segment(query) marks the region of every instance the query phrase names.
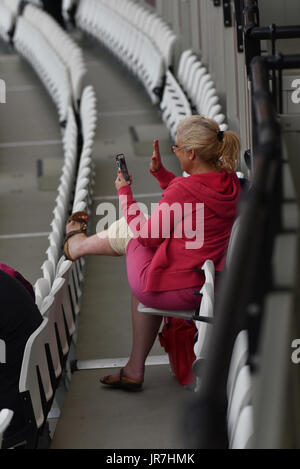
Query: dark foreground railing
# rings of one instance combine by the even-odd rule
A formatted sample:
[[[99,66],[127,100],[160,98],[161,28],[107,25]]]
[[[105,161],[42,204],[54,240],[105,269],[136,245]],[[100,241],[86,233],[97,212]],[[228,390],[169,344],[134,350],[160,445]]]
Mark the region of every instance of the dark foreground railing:
[[[217,297],[215,312],[215,321],[207,360],[204,366],[202,382],[199,390],[188,404],[185,412],[183,428],[187,446],[195,448],[224,448],[228,446],[226,413],[227,409],[226,387],[231,357],[235,339],[240,330],[246,328],[250,336],[250,367],[255,371],[254,355],[265,294],[272,288],[271,259],[275,235],[280,229],[281,145],[280,130],[269,89],[268,64],[263,58],[257,57],[251,64],[254,147],[254,169],[253,182],[249,193],[245,195],[240,204],[241,227],[234,251],[230,267],[223,277]]]

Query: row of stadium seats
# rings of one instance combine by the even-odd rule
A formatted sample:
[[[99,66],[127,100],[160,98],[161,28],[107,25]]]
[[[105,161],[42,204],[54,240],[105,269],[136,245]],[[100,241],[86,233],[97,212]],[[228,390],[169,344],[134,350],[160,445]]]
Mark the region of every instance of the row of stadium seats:
[[[272,322],[277,311],[280,316],[283,311],[287,312],[291,307],[291,297],[288,293],[289,289],[293,290],[296,273],[297,232],[299,221],[296,199],[296,192],[290,166],[285,155],[283,155],[282,180],[281,221],[281,231],[275,236],[273,249],[272,264],[273,270],[272,275],[274,292],[269,292],[265,299],[265,317],[272,316]],[[234,344],[227,381],[227,397],[228,401],[227,414],[229,444],[231,448],[240,449],[246,448],[254,433],[253,386],[249,361],[249,340],[247,331],[242,329],[237,336]],[[273,373],[269,369],[267,373]]]
[[[38,279],[35,285],[35,291],[38,305],[39,307],[52,288],[57,270],[62,261],[59,257],[62,251],[65,232],[66,221],[70,212],[85,211],[90,215],[91,211],[94,177],[94,171],[92,159],[92,153],[96,123],[96,96],[93,88],[89,86],[84,89],[81,101],[80,110],[80,120],[83,131],[83,143],[80,149],[79,160],[77,143],[78,137],[78,130],[74,113],[70,107],[63,142],[65,156],[54,211],[54,217],[51,223],[52,229],[49,235],[50,245],[46,252],[47,258],[42,266],[43,278]],[[79,313],[79,299],[81,295],[81,287],[83,280],[84,258],[72,264],[73,284],[69,286],[72,294],[75,315]]]
[[[214,119],[219,125],[221,130],[225,130],[229,127],[224,123],[225,119],[225,115],[221,112],[222,110],[214,83],[211,76],[196,55],[189,48],[181,54],[177,72],[177,79],[183,89],[189,100],[193,109],[199,114],[203,115],[205,117]]]
[[[1,4],[7,8],[12,12],[14,16],[16,16],[18,15],[21,8],[22,2],[22,0],[1,0]]]
[[[99,8],[101,3],[114,11],[118,15],[119,15],[128,23],[141,32],[153,42],[163,58],[166,69],[172,68],[174,65],[174,59],[175,49],[177,42],[177,36],[167,22],[153,11],[142,4],[131,0],[100,0],[96,2]],[[73,14],[79,4],[84,2],[80,0],[63,0],[63,13],[66,20],[70,21],[72,12]],[[87,1],[85,5],[79,8],[87,9],[92,8],[94,12],[96,11],[91,1]],[[84,22],[84,18],[81,17],[80,19]]]
[[[187,98],[179,84],[174,76],[169,69],[166,74],[166,78],[164,90],[162,100],[160,103],[161,114],[163,122],[165,123],[170,132],[172,138],[175,142],[176,137],[177,129],[179,122],[183,119],[192,115],[192,109],[190,104]]]
[[[176,130],[180,121],[186,117],[191,116],[194,112],[208,118],[215,120],[219,125],[221,130],[226,130],[228,127],[225,122],[225,116],[221,111],[221,106],[211,76],[190,49],[182,52],[180,58],[176,77],[169,69],[166,73],[165,84],[162,99],[160,103],[160,109],[162,113],[162,119],[168,128],[172,138],[175,142],[176,136]]]
[[[11,33],[14,25],[14,15],[12,11],[5,5],[2,3],[0,3],[0,36],[5,42],[9,42]]]
[[[83,87],[86,71],[81,50],[69,36],[58,25],[49,15],[33,5],[26,5],[21,16],[17,16],[19,11],[20,2],[12,3],[12,9],[2,0],[0,4],[0,35],[7,42],[12,39],[18,52],[26,58],[31,64],[48,90],[58,109],[61,125],[66,123],[69,105],[74,106],[77,111]]]
[[[89,85],[82,92],[77,80],[72,80],[73,66],[85,71],[81,51],[64,37],[65,33],[43,12],[30,5],[25,7],[24,16],[18,17],[14,41],[16,50],[26,57],[36,70],[51,96],[56,101],[60,123],[65,119],[65,124],[62,128],[62,139],[64,155],[63,163],[49,239],[49,246],[45,253],[47,257],[41,268],[44,275],[37,280],[34,286],[37,304],[43,317],[42,325],[30,336],[25,348],[19,383],[19,391],[24,404],[24,411],[28,416],[27,425],[16,437],[5,442],[6,447],[14,447],[25,441],[25,446],[35,448],[45,425],[47,417],[54,402],[55,394],[62,377],[69,366],[69,357],[73,341],[76,337],[77,323],[85,267],[84,258],[72,263],[62,253],[66,221],[71,212],[83,210],[91,212],[94,167],[92,160],[92,154],[97,121],[97,110],[95,90]],[[51,45],[43,34],[47,31],[51,36]],[[72,61],[73,57],[80,58],[75,66]],[[77,82],[76,95],[72,87]],[[75,101],[69,98],[75,96]]]
[[[86,68],[84,63],[82,51],[75,43],[66,32],[64,32],[53,18],[43,12],[42,10],[31,5],[27,5],[24,9],[23,16],[46,37],[49,43],[59,57],[68,69],[72,87],[72,94],[76,108],[77,108],[83,89],[83,82],[86,72]]]
[[[5,42],[9,42],[13,33],[17,17],[20,13],[25,3],[21,0],[0,0],[0,36]],[[41,6],[41,2],[38,0],[30,0],[30,3],[34,4],[37,6]]]
[[[153,104],[159,103],[163,87],[166,68],[167,66],[163,55],[153,40],[153,37],[150,38],[141,27],[130,21],[123,15],[126,10],[126,6],[131,5],[131,3],[123,2],[118,10],[111,8],[111,4],[94,0],[81,0],[76,15],[76,23],[84,31],[93,36],[108,48],[130,71],[135,76],[142,82]]]
[[[51,46],[45,36],[39,30],[23,17],[18,17],[14,38],[14,45],[17,51],[26,58],[35,70],[44,84],[53,100],[57,108],[61,125],[65,125],[67,118],[68,109],[72,102],[72,98],[71,89],[69,83],[69,76],[68,69],[60,59],[56,52]]]
[[[123,16],[126,21],[133,24],[137,28],[152,41],[153,41],[163,58],[165,63],[166,69],[172,68],[174,64],[174,55],[177,38],[176,34],[164,20],[154,12],[137,3],[132,0],[102,0],[102,2]]]

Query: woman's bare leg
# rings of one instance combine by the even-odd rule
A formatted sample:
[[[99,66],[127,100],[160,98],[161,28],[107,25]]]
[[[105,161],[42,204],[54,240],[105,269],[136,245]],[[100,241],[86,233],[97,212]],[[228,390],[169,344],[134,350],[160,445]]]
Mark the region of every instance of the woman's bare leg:
[[[143,381],[144,376],[145,362],[157,336],[162,320],[162,316],[148,315],[138,312],[138,306],[139,302],[132,293],[131,305],[132,315],[132,330],[133,338],[131,355],[124,369],[124,375],[136,381]],[[75,235],[69,239],[68,246],[70,255],[74,260],[82,256],[91,254],[98,255],[119,256],[111,247],[107,235],[107,230],[88,237],[84,233]],[[78,229],[81,224],[71,221],[67,227],[67,232]],[[119,371],[110,377],[116,379],[119,375]]]
[[[131,354],[128,362],[124,369],[125,375],[142,381],[144,377],[145,361],[149,354],[156,339],[162,320],[162,316],[150,315],[139,312],[138,307],[139,302],[132,293],[131,305],[132,309],[132,324],[133,340]]]
[[[139,302],[132,293],[131,307],[132,305],[132,324],[133,340],[130,358],[124,368],[124,375],[127,377],[137,381],[143,381],[144,377],[145,363],[147,357],[155,341],[161,324],[162,316],[150,315],[138,312],[138,306]],[[119,371],[110,377],[116,379],[119,375]]]
[[[112,249],[107,236],[107,230],[88,237],[83,233],[77,234],[68,239],[68,247],[71,258],[75,260],[83,256],[92,254],[97,255],[116,256],[120,256]],[[76,230],[80,228],[80,223],[72,221],[67,225],[67,233],[71,231]]]

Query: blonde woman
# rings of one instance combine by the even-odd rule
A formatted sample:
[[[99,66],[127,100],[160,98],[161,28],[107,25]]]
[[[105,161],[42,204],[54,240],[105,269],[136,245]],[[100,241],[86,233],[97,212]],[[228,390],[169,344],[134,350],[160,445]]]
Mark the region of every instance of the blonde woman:
[[[204,279],[196,270],[208,259],[212,260],[217,271],[222,269],[231,230],[236,214],[241,188],[235,172],[238,162],[240,147],[239,137],[232,131],[220,131],[218,124],[211,120],[197,115],[184,119],[178,126],[176,143],[171,149],[178,159],[182,168],[190,177],[178,177],[164,168],[161,159],[158,141],[154,140],[154,148],[149,171],[158,181],[163,190],[162,199],[148,220],[139,209],[132,195],[131,187],[119,172],[115,182],[124,216],[104,232],[88,237],[84,233],[87,224],[80,214],[75,214],[67,226],[68,237],[65,247],[67,257],[74,260],[85,254],[111,255],[113,256],[126,254],[128,279],[132,292],[133,345],[128,363],[120,372],[101,378],[101,383],[114,387],[136,390],[142,388],[145,361],[156,338],[161,322],[161,317],[144,315],[138,312],[137,308],[139,301],[149,307],[171,310],[195,309],[199,306],[201,299],[193,294],[195,290],[199,290],[203,284]]]

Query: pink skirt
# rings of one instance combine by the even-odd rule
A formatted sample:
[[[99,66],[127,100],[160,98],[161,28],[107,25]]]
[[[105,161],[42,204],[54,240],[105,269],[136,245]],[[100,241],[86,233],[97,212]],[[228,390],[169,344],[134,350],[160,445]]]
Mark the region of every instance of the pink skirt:
[[[144,292],[146,286],[148,273],[156,248],[150,248],[142,246],[134,237],[130,241],[127,247],[126,254],[127,270],[128,282],[135,297],[144,305],[150,307],[157,309],[172,310],[190,310],[198,308],[201,302],[201,297],[193,294],[196,291],[200,291],[201,285],[200,281],[198,286],[184,289],[159,292]]]

